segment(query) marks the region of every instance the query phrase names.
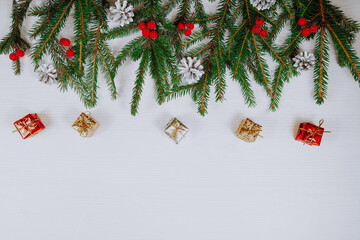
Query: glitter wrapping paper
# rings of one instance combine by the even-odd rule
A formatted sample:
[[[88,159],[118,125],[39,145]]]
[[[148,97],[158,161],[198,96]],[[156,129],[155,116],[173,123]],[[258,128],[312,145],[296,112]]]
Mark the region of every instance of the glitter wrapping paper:
[[[45,127],[36,113],[32,114],[29,114],[13,123],[16,129],[15,131],[19,132],[19,133],[23,139],[25,139],[42,131]]]
[[[262,126],[254,122],[248,118],[242,120],[236,132],[236,136],[246,142],[255,142],[260,133],[261,130],[262,132]]]
[[[90,113],[81,113],[79,117],[77,119],[73,124],[72,127],[77,131],[78,131],[81,137],[91,137],[100,125],[94,118],[92,118]]]
[[[178,119],[174,118],[167,124],[167,125],[165,128],[165,132],[170,138],[174,140],[177,145],[184,136],[185,136],[188,131],[188,128],[181,122]]]

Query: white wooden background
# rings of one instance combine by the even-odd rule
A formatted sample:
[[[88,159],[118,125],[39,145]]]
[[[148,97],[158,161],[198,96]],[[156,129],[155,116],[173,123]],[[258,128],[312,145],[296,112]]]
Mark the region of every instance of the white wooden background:
[[[226,100],[223,104],[214,102],[213,94],[207,117],[201,117],[196,112],[196,107],[188,96],[158,107],[155,101],[154,85],[151,79],[147,79],[138,117],[131,117],[129,107],[137,63],[126,63],[116,78],[120,95],[118,101],[111,101],[104,81],[100,78],[99,105],[90,111],[102,125],[91,139],[83,139],[70,127],[74,120],[85,109],[74,92],[60,93],[56,87],[44,85],[38,81],[28,57],[23,62],[23,74],[18,77],[13,75],[10,61],[7,56],[1,56],[0,119],[0,240],[119,240],[258,240],[262,239],[287,240],[360,240],[360,150],[359,146],[360,124],[360,90],[347,69],[341,69],[335,62],[333,47],[331,47],[331,63],[329,69],[328,99],[323,106],[316,106],[312,97],[313,93],[312,72],[305,73],[285,86],[280,108],[276,113],[268,111],[268,100],[263,89],[254,83],[258,106],[250,110],[244,105],[239,86],[229,79]],[[322,117],[325,121],[323,127],[333,132],[324,136],[321,147],[305,146],[294,140],[296,128],[301,121],[318,122]],[[32,112],[38,112],[47,129],[31,139],[22,140],[17,133],[12,133],[14,121]],[[247,116],[263,126],[263,138],[251,145],[235,138],[234,131],[241,120]],[[190,128],[188,135],[178,146],[163,133],[164,126],[175,115]],[[10,22],[10,0],[0,0],[0,36],[6,35]],[[359,20],[360,1],[356,0],[333,0],[349,16]],[[68,29],[61,35],[72,38],[73,32]],[[356,41],[355,48],[360,55],[360,42]],[[121,40],[116,42],[118,49],[126,42]],[[26,30],[31,24],[25,24]]]

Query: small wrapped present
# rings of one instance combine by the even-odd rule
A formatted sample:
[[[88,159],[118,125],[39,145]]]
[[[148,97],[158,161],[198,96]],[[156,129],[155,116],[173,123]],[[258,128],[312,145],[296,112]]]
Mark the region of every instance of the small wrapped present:
[[[91,137],[100,125],[95,119],[91,117],[91,113],[89,112],[85,113],[81,113],[79,117],[77,119],[73,124],[72,127],[79,132],[80,136],[83,137]]]
[[[25,139],[29,137],[38,133],[44,129],[45,129],[45,127],[36,113],[32,114],[29,114],[15,122],[14,123],[16,130],[12,132],[19,132],[19,133],[23,139]]]
[[[319,121],[319,126],[309,123],[300,123],[298,131],[295,140],[302,142],[305,144],[312,146],[320,146],[321,141],[323,136],[323,133],[330,133],[330,131],[325,131],[323,130],[325,129],[320,126],[324,123],[324,119]]]
[[[165,128],[165,132],[170,138],[174,140],[177,145],[184,136],[185,136],[188,131],[188,128],[181,122],[178,119],[174,118],[167,124],[167,125]]]
[[[243,120],[242,120],[236,132],[236,136],[246,142],[255,142],[258,136],[262,137],[259,135],[262,130],[262,126],[258,124],[247,118]]]

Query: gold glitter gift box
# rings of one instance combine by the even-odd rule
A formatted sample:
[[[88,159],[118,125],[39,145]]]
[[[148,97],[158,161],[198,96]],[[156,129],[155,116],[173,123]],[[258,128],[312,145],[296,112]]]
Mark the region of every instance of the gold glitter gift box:
[[[259,135],[262,130],[262,126],[258,124],[247,118],[243,120],[242,120],[236,132],[236,136],[246,142],[255,142],[258,136],[262,137]]]
[[[100,125],[95,119],[91,117],[91,113],[87,112],[88,113],[81,113],[79,117],[77,119],[73,124],[72,127],[77,131],[78,131],[81,137],[91,137]]]
[[[174,140],[177,145],[184,136],[185,136],[188,131],[188,128],[181,122],[176,118],[173,118],[167,125],[165,128],[165,132],[170,138]]]

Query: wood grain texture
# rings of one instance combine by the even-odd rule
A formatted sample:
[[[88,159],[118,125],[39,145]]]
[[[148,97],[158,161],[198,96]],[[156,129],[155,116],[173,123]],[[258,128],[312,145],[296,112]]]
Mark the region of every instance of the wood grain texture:
[[[60,93],[56,87],[44,85],[38,81],[28,57],[24,59],[24,73],[18,77],[13,75],[8,57],[1,55],[0,98],[0,240],[116,240],[120,239],[129,240],[273,240],[360,240],[360,224],[360,90],[347,69],[340,68],[335,62],[334,50],[330,48],[328,97],[324,105],[318,107],[313,100],[312,72],[307,72],[285,85],[279,111],[273,113],[268,110],[269,100],[264,89],[253,83],[258,106],[249,110],[243,102],[240,87],[229,78],[224,104],[216,103],[212,93],[208,116],[202,117],[196,113],[197,107],[188,96],[158,107],[155,97],[155,87],[151,79],[146,80],[138,116],[130,116],[130,101],[137,63],[126,62],[115,79],[121,97],[116,101],[112,101],[104,79],[100,79],[99,105],[90,112],[101,125],[91,139],[83,139],[70,127],[80,113],[85,110],[74,92]],[[298,124],[303,121],[317,122],[321,119],[325,119],[324,128],[333,132],[324,136],[321,147],[307,147],[294,140]],[[13,122],[29,113],[37,112],[46,126],[45,130],[33,138],[23,141],[13,130]],[[262,138],[251,144],[240,141],[235,135],[237,127],[246,116],[263,126]],[[191,130],[178,146],[163,132],[166,124],[174,115]],[[356,0],[335,0],[335,4],[351,17],[359,20],[360,1]],[[11,1],[0,1],[0,36],[8,31]],[[63,31],[62,36],[72,38],[73,30]],[[122,47],[126,42],[117,40],[116,46]],[[360,55],[360,42],[356,41],[356,50]],[[312,46],[304,44],[304,50],[312,51]],[[31,26],[26,23],[25,30]]]

